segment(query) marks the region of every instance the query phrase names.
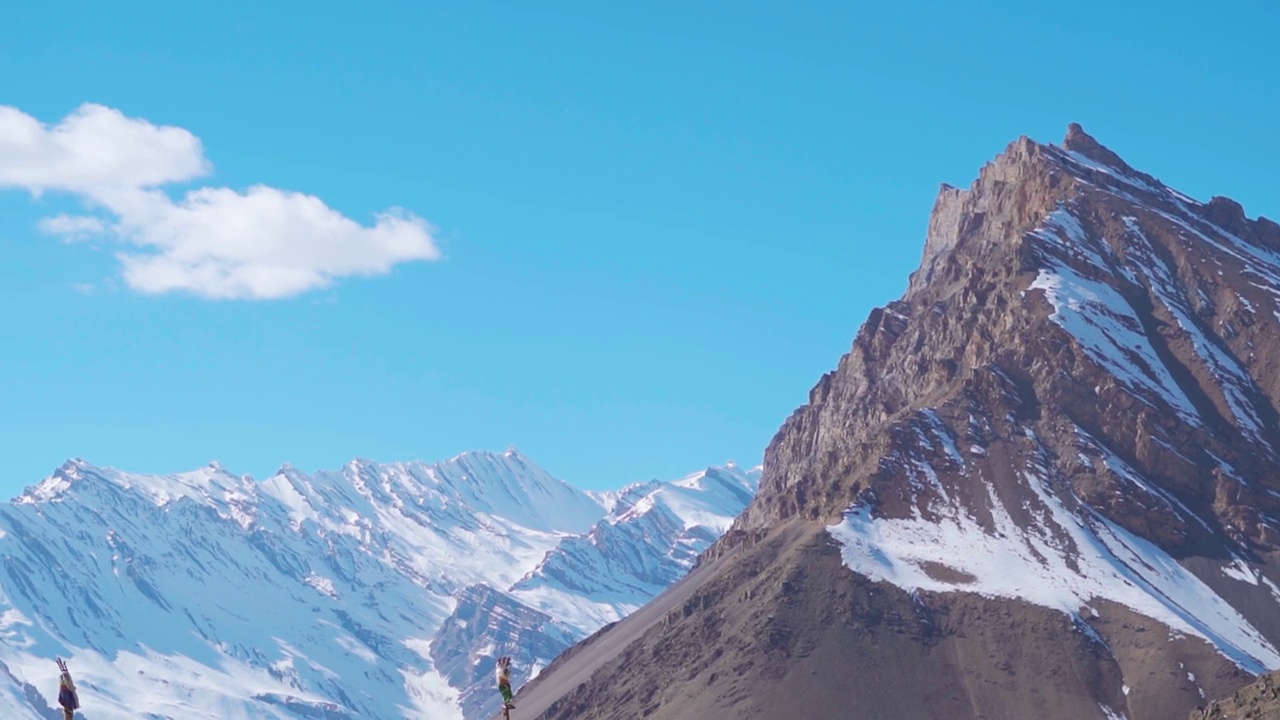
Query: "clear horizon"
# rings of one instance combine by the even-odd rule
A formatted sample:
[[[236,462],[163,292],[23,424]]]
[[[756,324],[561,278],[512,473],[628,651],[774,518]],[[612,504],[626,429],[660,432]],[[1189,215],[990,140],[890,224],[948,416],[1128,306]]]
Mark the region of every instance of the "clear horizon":
[[[177,473],[214,462],[261,479],[288,462],[311,474],[362,457],[382,462],[429,461],[515,446],[553,475],[587,490],[676,477],[730,460],[749,468],[822,374],[834,368],[870,310],[899,296],[919,258],[937,185],[968,186],[982,165],[1020,135],[1056,144],[1073,121],[1142,171],[1199,200],[1222,194],[1241,202],[1249,216],[1280,217],[1280,151],[1272,132],[1280,105],[1271,35],[1280,7],[1204,8],[1187,3],[1076,3],[1069,12],[1001,3],[979,8],[920,2],[857,8],[838,3],[649,5],[643,11],[570,1],[538,7],[484,1],[461,7],[374,6],[354,13],[286,2],[267,7],[235,0],[215,7],[22,5],[0,29],[0,209],[0,437],[0,496],[13,497],[73,457],[135,473]]]

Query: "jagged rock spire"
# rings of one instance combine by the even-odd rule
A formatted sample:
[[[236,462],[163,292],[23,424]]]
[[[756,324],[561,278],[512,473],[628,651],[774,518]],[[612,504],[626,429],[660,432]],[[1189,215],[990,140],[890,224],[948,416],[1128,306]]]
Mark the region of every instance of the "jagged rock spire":
[[[1097,141],[1094,137],[1088,134],[1079,123],[1072,122],[1068,126],[1062,147],[1069,151],[1075,152],[1091,160],[1131,173],[1133,169],[1117,154]]]

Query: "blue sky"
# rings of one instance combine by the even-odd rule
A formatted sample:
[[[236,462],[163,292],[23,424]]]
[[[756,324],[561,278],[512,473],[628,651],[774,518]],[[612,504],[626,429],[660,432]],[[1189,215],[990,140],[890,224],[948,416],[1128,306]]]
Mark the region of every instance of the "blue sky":
[[[1138,167],[1198,198],[1230,194],[1252,215],[1280,216],[1279,55],[1271,36],[1280,19],[1274,4],[1108,3],[596,3],[227,3],[29,3],[7,9],[0,33],[0,100],[11,120],[0,128],[0,302],[0,493],[12,496],[72,456],[139,472],[179,471],[214,461],[261,478],[286,461],[308,470],[336,467],[352,458],[438,460],[464,450],[518,447],[552,472],[586,488],[677,476],[717,461],[758,462],[774,431],[846,349],[870,309],[899,295],[918,260],[937,183],[968,184],[982,164],[1020,134],[1055,143],[1074,120]],[[75,126],[116,140],[59,146]]]

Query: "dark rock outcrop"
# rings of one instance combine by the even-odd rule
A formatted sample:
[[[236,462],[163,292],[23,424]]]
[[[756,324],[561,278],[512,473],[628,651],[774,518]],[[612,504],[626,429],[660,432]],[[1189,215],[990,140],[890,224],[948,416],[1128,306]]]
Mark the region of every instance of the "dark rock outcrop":
[[[1190,720],[1280,720],[1280,674],[1271,673],[1264,676],[1255,682],[1239,690],[1229,699],[1213,701],[1206,707],[1192,712]]]

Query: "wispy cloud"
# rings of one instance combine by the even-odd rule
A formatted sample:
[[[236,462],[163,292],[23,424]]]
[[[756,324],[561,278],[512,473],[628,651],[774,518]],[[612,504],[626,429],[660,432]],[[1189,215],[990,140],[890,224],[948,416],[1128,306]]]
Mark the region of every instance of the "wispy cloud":
[[[80,240],[106,233],[106,225],[99,218],[88,216],[72,216],[64,214],[51,217],[43,218],[37,223],[40,231],[46,234],[62,236],[66,240]]]
[[[163,190],[164,185],[195,180],[212,171],[198,138],[182,128],[158,126],[100,105],[85,104],[52,127],[14,108],[0,107],[0,187],[22,189],[37,195],[50,190],[72,193],[81,198],[95,215],[60,215],[40,220],[40,231],[68,239],[103,237],[117,241],[123,279],[131,289],[145,293],[187,292],[206,298],[239,299],[284,298],[329,285],[340,278],[384,274],[400,262],[436,260],[441,256],[426,220],[395,207],[376,215],[370,227],[349,219],[313,196],[260,185],[241,191],[218,187],[197,187],[176,199]]]

